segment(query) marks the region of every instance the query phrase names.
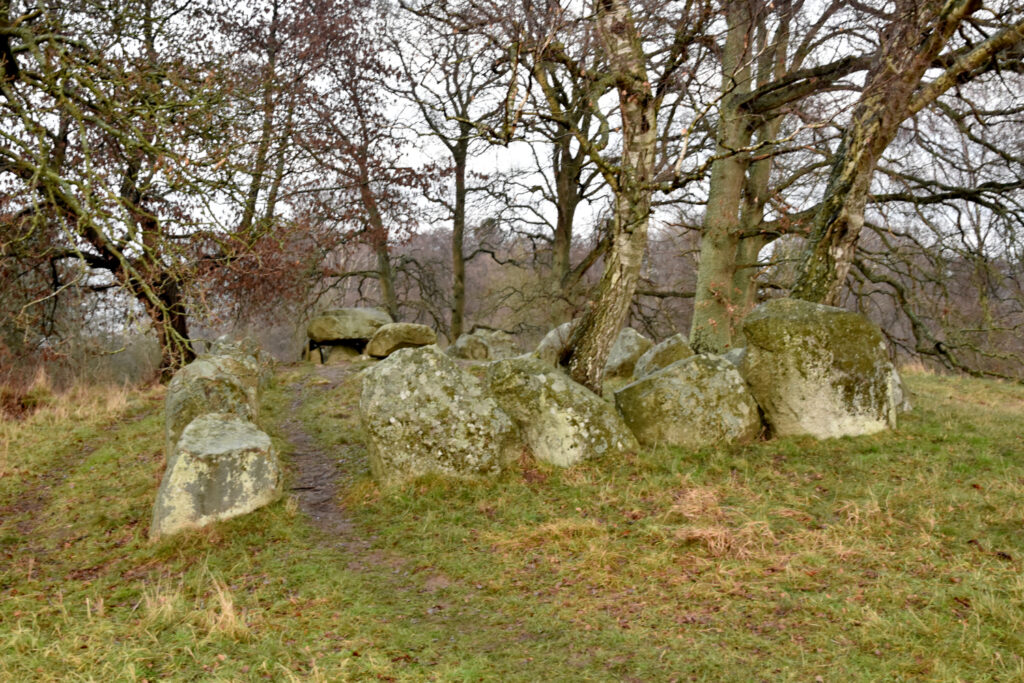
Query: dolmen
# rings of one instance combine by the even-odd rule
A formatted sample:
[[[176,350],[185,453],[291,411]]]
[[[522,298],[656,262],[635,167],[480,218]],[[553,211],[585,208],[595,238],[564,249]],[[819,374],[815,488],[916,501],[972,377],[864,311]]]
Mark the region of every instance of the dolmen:
[[[321,364],[326,362],[330,354],[337,350],[353,358],[362,354],[375,358],[383,358],[402,348],[423,346],[436,343],[436,332],[427,326],[421,324],[394,322],[388,313],[376,308],[345,308],[326,311],[315,316],[307,327],[307,345],[304,356],[312,360],[314,352],[319,352]]]

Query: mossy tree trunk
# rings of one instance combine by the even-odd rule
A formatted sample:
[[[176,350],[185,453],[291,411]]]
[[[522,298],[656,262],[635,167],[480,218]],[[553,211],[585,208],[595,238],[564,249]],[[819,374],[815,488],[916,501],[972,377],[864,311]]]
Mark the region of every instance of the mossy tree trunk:
[[[975,0],[930,0],[924,3],[901,0],[883,34],[882,47],[869,73],[857,105],[843,135],[821,203],[815,215],[811,233],[792,294],[796,298],[833,305],[838,303],[842,288],[854,259],[858,239],[865,220],[864,212],[873,175],[881,155],[895,137],[902,122],[931,102],[955,84],[959,78],[980,67],[996,53],[1022,41],[1024,22],[1008,28],[958,56],[941,76],[922,86],[922,79],[928,70],[934,68],[937,58],[958,26],[982,5]]]
[[[710,186],[700,245],[700,255],[690,336],[691,347],[697,352],[722,352],[729,348],[732,338],[736,304],[739,293],[735,288],[737,253],[740,239],[739,222],[749,158],[742,150],[750,145],[752,132],[749,116],[742,107],[743,97],[752,91],[753,6],[749,3],[737,2],[728,4],[727,15],[728,26],[723,55],[720,112],[716,135],[716,158],[711,167]]]

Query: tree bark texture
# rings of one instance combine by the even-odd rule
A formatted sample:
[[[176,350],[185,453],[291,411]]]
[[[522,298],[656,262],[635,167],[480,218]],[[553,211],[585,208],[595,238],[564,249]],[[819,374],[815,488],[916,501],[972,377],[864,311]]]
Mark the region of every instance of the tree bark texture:
[[[615,199],[612,242],[595,298],[575,328],[570,341],[568,363],[570,376],[597,393],[601,393],[605,361],[628,313],[636,287],[645,251],[652,193],[652,179],[657,136],[657,106],[646,71],[642,42],[625,0],[596,0],[597,27],[618,91],[623,136],[621,165],[615,172],[604,171],[611,184]]]
[[[792,293],[792,297],[833,305],[837,303],[854,257],[857,243],[864,221],[864,211],[872,178],[880,156],[895,137],[902,122],[913,113],[912,105],[922,79],[961,22],[981,5],[975,0],[931,0],[924,2],[901,0],[897,5],[895,16],[882,35],[882,47],[869,73],[857,105],[842,137],[820,206],[815,216],[810,236]]]

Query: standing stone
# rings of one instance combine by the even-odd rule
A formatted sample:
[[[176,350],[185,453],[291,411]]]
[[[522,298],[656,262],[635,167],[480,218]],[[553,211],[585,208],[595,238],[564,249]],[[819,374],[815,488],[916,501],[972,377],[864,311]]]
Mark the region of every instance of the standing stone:
[[[616,405],[641,444],[648,446],[670,445],[693,449],[714,445],[754,440],[761,432],[761,423],[758,407],[740,374],[732,364],[718,356],[710,354],[699,354],[676,362],[628,385],[615,394]]]
[[[491,350],[489,345],[486,340],[477,335],[471,334],[462,334],[456,339],[455,343],[448,348],[447,353],[454,358],[469,360],[476,360],[481,361],[490,359]]]
[[[378,328],[393,321],[387,313],[378,309],[366,308],[347,308],[326,311],[313,318],[308,325],[307,332],[309,339],[315,342],[360,341],[364,343],[371,339]]]
[[[657,371],[677,361],[690,357],[694,355],[686,337],[681,334],[676,334],[649,348],[636,362],[634,370],[634,377],[638,379]]]
[[[170,458],[174,452],[177,441],[187,425],[197,417],[209,413],[232,413],[243,419],[255,422],[259,416],[259,382],[233,374],[231,370],[234,366],[230,358],[218,356],[197,359],[179,370],[168,384],[165,400],[165,457]]]
[[[434,345],[400,350],[364,373],[360,407],[362,422],[368,441],[370,465],[375,478],[387,484],[430,473],[461,477],[493,476],[499,473],[520,454],[521,445],[516,427],[510,418],[486,392],[483,384]]]
[[[379,358],[387,357],[397,349],[424,346],[437,343],[437,336],[434,330],[425,325],[410,323],[388,323],[378,328],[368,343],[364,352],[367,355]]]
[[[514,337],[506,331],[477,327],[470,333],[461,335],[447,351],[452,357],[470,360],[496,360],[514,357],[521,353]]]
[[[747,348],[741,369],[775,436],[810,435],[821,438],[868,434],[895,427],[897,409],[894,393],[893,368],[888,358],[885,340],[879,328],[862,315],[841,309],[794,299],[777,299],[762,304],[749,315],[743,325]]]
[[[628,378],[632,376],[637,362],[642,355],[654,345],[651,341],[632,328],[627,327],[620,332],[609,353],[604,370],[604,378],[624,377]]]
[[[564,374],[537,358],[521,357],[492,363],[488,368],[487,378],[491,391],[498,403],[519,425],[524,441],[538,460],[567,468],[586,459],[620,455],[638,450],[637,441],[613,406]]]
[[[282,472],[270,438],[251,423],[232,414],[215,413],[198,417],[185,428],[168,463],[154,506],[150,537],[155,538],[248,513],[280,498],[282,491]]]

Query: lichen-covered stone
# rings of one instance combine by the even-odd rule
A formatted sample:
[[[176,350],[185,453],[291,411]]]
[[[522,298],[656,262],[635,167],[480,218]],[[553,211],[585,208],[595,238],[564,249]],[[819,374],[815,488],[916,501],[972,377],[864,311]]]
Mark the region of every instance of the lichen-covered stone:
[[[900,374],[893,364],[891,377],[893,396],[893,401],[899,413],[906,413],[911,411],[913,407],[910,397],[910,392],[906,389]]]
[[[262,391],[268,386],[273,374],[274,360],[256,341],[251,338],[232,339],[226,335],[220,337],[212,343],[206,355],[217,356],[231,356],[246,365],[249,373],[254,373],[258,378],[259,387]]]
[[[810,435],[821,438],[868,434],[895,427],[897,412],[894,393],[893,369],[888,357],[885,340],[879,328],[862,315],[841,309],[794,299],[780,299],[767,302],[755,309],[744,322],[744,333],[747,343],[741,371],[775,435]]]
[[[641,444],[648,446],[671,445],[694,449],[712,445],[747,441],[756,438],[762,429],[757,405],[736,368],[721,357],[709,354],[699,354],[676,362],[628,385],[615,394],[616,405]]]
[[[694,354],[686,338],[681,334],[676,334],[653,346],[643,353],[636,362],[634,370],[634,377],[638,379],[648,375],[677,361],[693,356]]]
[[[613,406],[544,361],[529,356],[493,362],[488,368],[487,379],[492,393],[499,404],[518,424],[523,440],[538,460],[567,468],[585,459],[619,455],[637,450],[638,445],[635,438]]]
[[[738,368],[742,367],[743,360],[746,354],[746,347],[740,347],[731,349],[720,355],[725,359]]]
[[[458,337],[455,342],[447,349],[447,353],[454,358],[469,360],[490,360],[490,348],[486,340],[474,334],[463,334]]]
[[[282,471],[270,438],[251,423],[232,414],[215,413],[198,417],[185,428],[168,463],[154,507],[150,536],[155,538],[245,514],[277,500],[282,494]]]
[[[604,369],[605,378],[631,377],[637,360],[653,345],[650,340],[631,328],[624,328],[619,334],[610,351]],[[532,355],[553,367],[558,365],[560,355],[569,340],[575,320],[562,324],[548,332],[538,345]]]
[[[461,477],[495,476],[519,455],[521,446],[517,429],[511,419],[487,393],[482,382],[462,368],[435,345],[423,347],[399,350],[364,373],[360,409],[363,427],[367,436],[371,469],[377,480],[390,483],[430,473]]]
[[[569,321],[558,326],[547,333],[538,345],[533,353],[534,357],[538,358],[553,367],[557,366],[559,362],[559,356],[567,343],[573,327],[574,321]]]
[[[361,340],[365,342],[372,338],[377,329],[384,325],[393,322],[390,316],[385,312],[378,309],[366,308],[347,308],[326,311],[318,315],[311,320],[307,328],[307,337],[314,342],[324,342],[350,340]]]
[[[471,333],[460,335],[447,351],[452,357],[469,360],[496,360],[514,357],[521,353],[514,337],[510,334],[502,330],[495,330],[484,328],[476,328]]]
[[[653,346],[653,342],[632,328],[627,327],[622,329],[611,349],[605,364],[604,373],[605,378],[632,377],[636,364],[641,356]]]
[[[364,352],[367,355],[378,358],[386,357],[398,349],[424,346],[436,343],[437,339],[436,331],[425,325],[412,323],[388,323],[378,328],[367,345]]]
[[[259,416],[259,383],[251,378],[247,380],[244,373],[234,374],[242,364],[227,356],[202,357],[180,369],[168,384],[165,400],[165,452],[167,459],[172,456],[178,439],[187,425],[197,417],[209,413],[231,413],[255,423]]]

